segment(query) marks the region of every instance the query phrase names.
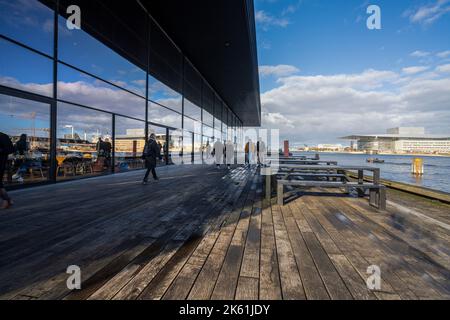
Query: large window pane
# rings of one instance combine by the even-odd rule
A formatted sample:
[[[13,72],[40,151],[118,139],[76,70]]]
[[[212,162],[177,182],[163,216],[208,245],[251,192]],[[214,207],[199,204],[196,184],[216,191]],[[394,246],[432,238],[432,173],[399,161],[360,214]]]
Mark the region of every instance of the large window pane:
[[[45,57],[23,48],[0,38],[0,84],[6,86],[51,97],[53,93],[53,61]]]
[[[63,103],[58,103],[57,142],[57,160],[58,166],[57,175],[57,179],[71,179],[84,176],[90,176],[103,174],[111,172],[111,160],[112,142],[111,138],[112,128],[112,116],[106,113]]]
[[[201,123],[193,120],[187,117],[184,117],[184,130],[196,133],[197,134],[201,134]]]
[[[167,147],[166,132],[166,128],[149,124],[148,129],[149,136],[151,134],[155,134],[156,138],[156,140],[160,148],[160,153],[163,158],[160,164],[163,165],[166,163],[166,157],[165,159]],[[169,158],[169,162],[170,164],[170,160]]]
[[[194,162],[195,164],[199,164],[202,163],[202,150],[203,152],[202,145],[202,135],[198,134],[194,134],[193,149],[194,147]]]
[[[183,66],[183,56],[173,44],[152,20],[150,23],[150,48],[149,71],[151,75],[149,79],[149,83],[150,99],[156,102],[180,112],[182,111],[182,102],[180,94],[182,92]]]
[[[205,110],[203,110],[203,123],[211,127],[213,127],[214,123],[214,118],[212,114]]]
[[[29,100],[22,99],[0,94],[0,131],[10,136],[11,140],[16,146],[17,151],[13,154],[9,156],[4,179],[7,185],[22,184],[46,181],[49,177],[50,159],[50,105]],[[23,140],[19,142],[21,135]]]
[[[166,108],[154,103],[149,103],[148,112],[148,121],[159,124],[168,126],[174,128],[182,128],[182,116],[178,113]]]
[[[6,36],[44,53],[53,56],[53,36],[54,32],[53,11],[49,8],[36,0],[22,0],[18,1],[4,0],[0,0],[0,33]]]
[[[58,56],[60,60],[97,76],[116,85],[134,92],[145,97],[146,85],[146,74],[144,70],[136,66],[83,30],[69,30],[66,26],[66,19],[59,16],[59,41]]]
[[[193,103],[187,99],[184,99],[184,115],[188,116],[196,120],[201,121],[202,112],[200,107]]]
[[[173,164],[181,164],[182,162],[182,158],[183,152],[182,154],[183,146],[183,132],[180,130],[170,130],[169,133],[169,158]]]
[[[214,141],[212,137],[210,136],[203,136],[202,146],[203,156],[203,161],[211,161],[212,157],[212,152],[214,144]]]
[[[174,90],[169,87],[155,78],[149,74],[149,99],[157,103],[167,107],[178,112],[182,113],[182,98],[181,94]]]
[[[145,99],[139,97],[130,93],[110,85],[105,82],[96,79],[62,64],[59,64],[58,77],[59,75],[58,88],[58,98],[64,100],[99,109],[145,120]]]
[[[115,168],[116,172],[121,172],[130,170],[141,169],[144,167],[144,163],[142,159],[142,154],[145,144],[145,122],[118,116],[115,117]]]
[[[193,135],[192,133],[187,131],[183,131],[183,163],[186,164],[191,164],[193,159]]]

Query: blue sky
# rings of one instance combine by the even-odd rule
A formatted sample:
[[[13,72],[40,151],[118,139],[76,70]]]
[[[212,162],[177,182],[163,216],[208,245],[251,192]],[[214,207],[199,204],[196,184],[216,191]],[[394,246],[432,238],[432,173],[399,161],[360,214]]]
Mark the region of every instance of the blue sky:
[[[418,62],[409,54],[415,51],[442,52],[449,49],[450,39],[450,12],[433,23],[411,23],[407,12],[423,5],[436,3],[436,1],[408,0],[366,1],[358,0],[256,0],[255,5],[258,19],[257,28],[259,65],[277,65],[281,64],[292,65],[300,69],[302,75],[314,75],[318,74],[329,75],[339,73],[355,73],[370,68],[384,70],[398,70]],[[376,4],[381,8],[382,18],[382,30],[368,30],[366,26],[367,17],[366,10],[369,4]],[[261,82],[262,92],[274,86],[273,79],[263,78]],[[274,19],[266,22],[264,16]]]
[[[450,0],[387,0],[383,1],[347,0],[255,0],[262,108],[263,127],[280,129],[281,138],[290,140],[295,145],[326,143],[349,143],[338,138],[347,135],[361,133],[384,133],[387,128],[399,126],[424,126],[429,133],[450,133]],[[368,30],[366,23],[369,16],[366,12],[369,5],[378,5],[381,10],[381,30]]]

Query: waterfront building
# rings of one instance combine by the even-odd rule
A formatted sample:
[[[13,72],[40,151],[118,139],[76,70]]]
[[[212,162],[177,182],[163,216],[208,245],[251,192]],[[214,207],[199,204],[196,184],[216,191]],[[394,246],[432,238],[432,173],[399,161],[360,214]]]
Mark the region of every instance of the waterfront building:
[[[405,153],[444,154],[450,153],[450,135],[440,135],[426,134],[424,127],[399,127],[386,130],[386,134],[353,135],[344,137],[341,138],[356,141],[357,141],[357,150],[367,152]]]
[[[30,0],[26,3],[2,1],[0,7],[0,130],[16,140],[23,133],[27,134],[30,147],[27,159],[42,172],[42,178],[31,180],[29,171],[19,183],[53,182],[89,175],[107,174],[140,167],[133,164],[140,162],[143,146],[150,133],[155,133],[161,146],[167,146],[164,152],[167,157],[182,157],[182,163],[190,163],[202,156],[202,150],[218,138],[223,141],[231,140],[239,146],[243,145],[243,126],[260,126],[261,120],[258,71],[253,1],[203,1],[194,5],[188,2],[176,2],[140,0],[125,1]],[[78,6],[81,12],[81,29],[74,28],[67,21],[74,11],[67,9],[73,5]],[[19,184],[11,178],[19,162],[12,155],[6,180],[9,186]],[[96,165],[105,161],[98,151],[103,148],[111,151],[109,166]],[[96,170],[76,170],[72,168],[82,166]]]

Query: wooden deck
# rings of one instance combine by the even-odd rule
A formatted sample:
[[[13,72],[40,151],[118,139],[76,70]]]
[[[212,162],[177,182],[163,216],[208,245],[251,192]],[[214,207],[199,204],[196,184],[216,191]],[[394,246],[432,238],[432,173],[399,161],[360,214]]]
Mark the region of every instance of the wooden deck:
[[[388,202],[388,212],[380,212],[369,206],[366,199],[352,198],[342,194],[326,195],[308,192],[283,207],[263,201],[262,179],[255,170],[236,168],[229,172],[202,166],[158,168],[161,180],[144,186],[139,183],[142,171],[35,188],[11,193],[17,203],[13,209],[0,212],[0,299],[450,299],[450,227],[445,219],[438,219],[434,216],[449,217],[449,206],[441,206],[428,210],[422,202],[412,212],[405,212],[404,202]],[[66,268],[70,265],[79,265],[82,273],[82,291],[69,291],[66,286]],[[371,264],[381,267],[381,290],[369,291],[366,285],[366,270]]]

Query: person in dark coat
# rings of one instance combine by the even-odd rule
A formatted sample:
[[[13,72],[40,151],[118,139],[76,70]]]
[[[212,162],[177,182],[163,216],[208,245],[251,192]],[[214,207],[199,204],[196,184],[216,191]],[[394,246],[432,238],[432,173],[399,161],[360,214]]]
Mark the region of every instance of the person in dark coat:
[[[0,196],[2,200],[1,207],[3,209],[10,207],[13,203],[11,199],[5,189],[3,183],[3,179],[6,167],[8,156],[9,154],[14,153],[14,147],[8,135],[4,134],[5,133],[0,132]]]
[[[16,173],[14,174],[12,178],[22,183],[23,181],[23,174],[27,173],[28,164],[26,160],[26,155],[29,150],[29,146],[27,140],[27,135],[22,133],[19,139],[14,145],[14,152],[16,156],[15,165],[18,169]]]
[[[151,134],[149,139],[144,147],[143,156],[147,170],[143,180],[143,184],[147,184],[150,172],[152,173],[154,180],[159,180],[159,179],[156,174],[156,170],[155,170],[157,163],[157,159],[161,160],[160,147],[156,141],[156,139],[155,134]]]

